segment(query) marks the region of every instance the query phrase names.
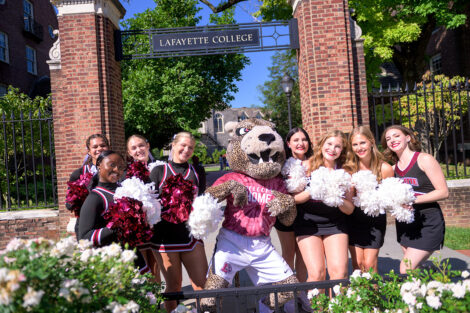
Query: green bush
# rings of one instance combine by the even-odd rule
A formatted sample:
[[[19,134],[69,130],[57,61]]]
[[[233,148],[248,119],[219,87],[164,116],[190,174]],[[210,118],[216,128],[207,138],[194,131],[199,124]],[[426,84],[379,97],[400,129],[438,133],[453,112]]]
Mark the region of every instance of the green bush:
[[[13,239],[1,253],[0,264],[0,312],[62,312],[66,313],[85,312],[158,312],[158,305],[161,301],[160,293],[161,286],[150,281],[150,275],[142,276],[134,266],[135,253],[130,250],[122,250],[118,244],[114,244],[101,248],[92,249],[90,241],[82,241],[78,244],[74,238],[68,237],[56,243],[42,238],[31,240]]]
[[[226,154],[226,150],[225,149],[219,150],[216,149],[212,154],[212,158],[214,163],[219,163],[219,157],[225,154]]]
[[[200,163],[205,164],[209,164],[213,162],[212,158],[207,154],[207,148],[202,142],[198,141],[197,141],[193,155],[197,156],[199,159]]]
[[[315,312],[327,311],[335,313],[352,312],[460,312],[470,312],[470,285],[469,272],[451,271],[448,262],[440,263],[435,261],[436,270],[417,270],[409,271],[408,276],[402,279],[392,271],[383,277],[375,273],[362,273],[358,270],[354,272],[350,278],[351,284],[347,286],[336,285],[333,289],[336,297],[330,298],[316,289],[309,291],[309,298],[312,302],[312,307]],[[459,277],[465,279],[454,283],[451,279]]]

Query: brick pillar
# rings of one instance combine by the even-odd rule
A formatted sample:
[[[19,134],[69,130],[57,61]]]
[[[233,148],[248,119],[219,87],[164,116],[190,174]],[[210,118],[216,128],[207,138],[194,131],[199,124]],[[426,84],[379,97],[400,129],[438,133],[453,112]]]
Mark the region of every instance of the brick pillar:
[[[288,0],[293,7],[294,16],[298,21],[300,47],[298,54],[299,82],[303,125],[314,141],[321,135],[332,129],[338,129],[348,133],[354,127],[368,123],[368,111],[364,61],[362,41],[352,37],[356,27],[351,28],[351,23],[347,0]]]
[[[59,32],[59,38],[51,50],[49,63],[51,75],[52,101],[53,108],[55,148],[58,188],[60,229],[62,233],[71,215],[65,208],[65,200],[66,184],[72,171],[80,167],[86,152],[85,141],[88,136],[95,133],[103,133],[109,138],[112,149],[124,153],[125,147],[120,64],[114,58],[114,30],[118,29],[119,21],[124,15],[125,11],[118,0],[59,0],[54,2],[58,10]]]

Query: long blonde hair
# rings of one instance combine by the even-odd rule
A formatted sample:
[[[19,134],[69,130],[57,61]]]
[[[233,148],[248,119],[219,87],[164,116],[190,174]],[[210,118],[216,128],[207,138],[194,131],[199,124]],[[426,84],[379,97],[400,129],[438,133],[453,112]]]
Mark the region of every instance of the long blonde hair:
[[[354,152],[352,148],[352,140],[354,136],[359,135],[363,136],[370,141],[371,145],[371,158],[370,169],[380,183],[382,179],[381,168],[384,161],[384,157],[377,148],[373,134],[367,126],[360,126],[353,129],[348,138],[347,153],[346,160],[343,168],[349,172],[354,173],[359,172],[359,157]]]
[[[324,166],[324,162],[322,152],[322,148],[327,139],[334,137],[340,137],[342,141],[343,148],[340,155],[336,161],[337,167],[341,167],[345,160],[346,156],[346,138],[343,132],[339,130],[332,130],[320,137],[316,145],[314,146],[313,155],[309,158],[308,163],[309,168],[308,173],[309,174],[320,167]]]

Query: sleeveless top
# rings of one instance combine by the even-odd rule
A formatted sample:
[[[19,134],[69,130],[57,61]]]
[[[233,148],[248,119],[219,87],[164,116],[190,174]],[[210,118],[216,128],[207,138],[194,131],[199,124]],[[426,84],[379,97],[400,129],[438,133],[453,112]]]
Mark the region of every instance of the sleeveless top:
[[[424,171],[419,168],[417,160],[420,152],[415,152],[410,162],[407,167],[403,170],[399,169],[398,164],[396,164],[394,171],[396,177],[402,178],[404,182],[412,186],[416,196],[427,194],[435,189],[430,180]],[[412,206],[417,210],[431,207],[438,207],[438,202],[432,202],[430,203],[416,204]]]

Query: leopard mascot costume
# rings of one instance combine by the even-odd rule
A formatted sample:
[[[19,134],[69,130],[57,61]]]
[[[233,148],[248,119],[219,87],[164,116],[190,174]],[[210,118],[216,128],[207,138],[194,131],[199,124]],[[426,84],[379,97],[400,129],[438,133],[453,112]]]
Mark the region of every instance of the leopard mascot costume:
[[[260,119],[253,118],[237,122],[228,122],[225,130],[230,132],[231,138],[227,150],[227,158],[232,171],[221,177],[198,198],[205,197],[206,202],[199,202],[196,198],[188,224],[191,233],[197,238],[206,238],[208,226],[214,231],[220,220],[225,218],[217,238],[217,243],[211,262],[208,278],[205,285],[205,290],[225,288],[229,286],[236,272],[245,269],[250,278],[255,285],[268,284],[289,284],[299,282],[291,269],[274,248],[270,240],[270,232],[277,216],[286,227],[292,224],[296,215],[296,209],[293,197],[288,194],[283,180],[280,175],[285,159],[285,154],[283,140],[275,130],[273,123]],[[215,310],[215,298],[206,298],[201,301],[202,310],[211,312]],[[277,305],[281,306],[294,297],[292,292],[279,292]],[[263,300],[263,304],[273,308],[275,304],[274,293]],[[201,213],[214,203],[218,203],[212,215]],[[197,218],[206,224],[202,231],[198,231]],[[228,201],[223,214],[220,208],[220,203],[223,199]],[[215,218],[213,214],[220,214],[220,219]]]

